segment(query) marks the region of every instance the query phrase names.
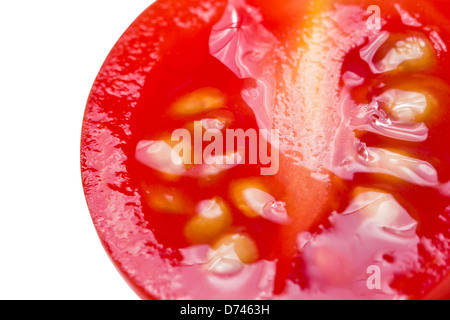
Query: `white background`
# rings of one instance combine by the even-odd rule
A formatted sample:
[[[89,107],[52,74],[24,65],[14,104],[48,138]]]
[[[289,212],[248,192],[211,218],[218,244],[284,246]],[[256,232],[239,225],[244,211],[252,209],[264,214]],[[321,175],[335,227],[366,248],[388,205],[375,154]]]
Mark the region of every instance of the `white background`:
[[[118,273],[103,250],[92,223],[85,201],[80,178],[79,151],[82,118],[88,94],[98,71],[111,48],[133,20],[153,1],[149,0],[33,0],[0,1],[0,137],[1,141],[0,166],[0,299],[138,299]]]

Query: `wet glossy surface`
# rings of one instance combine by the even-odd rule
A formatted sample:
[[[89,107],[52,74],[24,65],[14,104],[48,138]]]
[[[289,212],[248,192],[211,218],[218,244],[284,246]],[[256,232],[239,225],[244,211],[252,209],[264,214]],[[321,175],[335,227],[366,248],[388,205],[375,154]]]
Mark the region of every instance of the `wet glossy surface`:
[[[106,249],[125,277],[143,298],[247,299],[352,298],[389,299],[422,298],[447,274],[450,257],[450,130],[447,44],[450,35],[442,7],[435,13],[430,5],[380,1],[383,29],[367,29],[367,5],[362,1],[316,1],[310,8],[309,20],[291,19],[303,15],[305,8],[297,4],[290,10],[275,11],[267,4],[256,1],[229,0],[224,1],[170,1],[159,1],[144,13],[129,29],[110,54],[92,90],[83,129],[82,154],[83,182],[93,220]],[[204,128],[280,129],[280,171],[274,176],[259,176],[260,164],[215,167],[175,165],[167,160],[172,147],[165,139],[174,129],[187,127],[199,120]],[[381,290],[367,288],[368,268],[375,266],[381,270]],[[180,102],[189,103],[189,108],[178,108]],[[206,100],[194,94],[199,88]]]

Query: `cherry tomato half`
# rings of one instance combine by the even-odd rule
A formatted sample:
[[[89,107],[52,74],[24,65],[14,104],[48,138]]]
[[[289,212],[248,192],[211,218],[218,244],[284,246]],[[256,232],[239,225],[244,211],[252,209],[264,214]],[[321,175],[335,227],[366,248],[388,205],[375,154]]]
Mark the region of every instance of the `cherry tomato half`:
[[[92,89],[84,118],[81,149],[82,178],[89,209],[102,243],[118,269],[141,298],[148,299],[440,299],[449,298],[450,228],[450,67],[448,48],[450,41],[450,9],[445,1],[367,0],[158,0],[131,25],[108,56]]]

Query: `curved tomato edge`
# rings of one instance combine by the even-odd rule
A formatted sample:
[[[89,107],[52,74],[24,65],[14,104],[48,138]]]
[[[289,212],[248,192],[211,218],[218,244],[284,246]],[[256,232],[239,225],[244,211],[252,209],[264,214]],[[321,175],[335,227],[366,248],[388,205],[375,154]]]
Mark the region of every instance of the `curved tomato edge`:
[[[143,25],[149,29],[159,22],[151,20],[156,15],[164,16],[163,20],[172,19],[171,15],[177,14],[174,9],[183,6],[184,1],[165,0],[165,1],[158,0],[145,9],[130,25],[117,41],[107,56],[98,73],[87,100],[86,107],[83,117],[81,138],[80,141],[80,158],[81,180],[87,205],[98,237],[107,255],[124,280],[137,295],[140,298],[144,300],[156,300],[159,298],[150,294],[139,281],[125,271],[119,257],[114,259],[114,251],[115,241],[110,241],[111,243],[105,240],[105,235],[102,231],[97,220],[94,216],[94,213],[101,211],[100,207],[105,208],[106,204],[106,200],[102,199],[96,193],[91,191],[100,185],[99,180],[95,177],[95,173],[85,163],[89,157],[95,158],[95,151],[90,150],[88,140],[94,126],[89,119],[90,115],[97,112],[93,110],[100,91],[104,90],[104,88],[100,88],[105,81],[106,68],[113,66],[117,62],[113,61],[121,54],[127,54],[128,43],[135,41],[140,43],[144,39],[157,45],[161,45],[158,41],[157,35],[140,35],[137,31]],[[213,3],[211,5],[215,14],[211,21],[219,18],[221,12],[225,6],[225,0],[216,1],[212,1],[206,0]],[[150,58],[146,61],[139,61],[134,69],[139,70],[145,63],[158,62],[158,58]],[[193,3],[201,3],[205,0],[194,0]],[[206,27],[210,24],[209,22],[201,21]],[[181,28],[177,26],[173,28]]]
[[[91,112],[90,107],[95,96],[94,89],[91,90],[87,99],[86,106],[83,116],[80,141],[80,163],[81,181],[86,202],[90,215],[92,223],[93,223],[99,240],[106,254],[120,275],[131,289],[136,293],[138,297],[142,299],[155,300],[156,298],[149,296],[142,287],[134,283],[132,279],[121,267],[121,263],[117,260],[113,258],[112,250],[107,242],[103,239],[102,234],[91,212],[95,210],[90,201],[94,201],[87,191],[87,185],[86,180],[89,179],[92,174],[88,173],[83,167],[84,158],[88,158],[87,153],[88,153],[86,144],[87,134],[87,127],[90,125],[87,119],[90,112]],[[91,87],[94,88],[95,84],[100,81],[100,73],[110,62],[114,56],[114,48],[120,44],[123,36],[130,30],[132,26],[138,23],[142,20],[145,13],[151,6],[149,6],[137,17],[123,33],[116,42],[108,54],[99,71]]]

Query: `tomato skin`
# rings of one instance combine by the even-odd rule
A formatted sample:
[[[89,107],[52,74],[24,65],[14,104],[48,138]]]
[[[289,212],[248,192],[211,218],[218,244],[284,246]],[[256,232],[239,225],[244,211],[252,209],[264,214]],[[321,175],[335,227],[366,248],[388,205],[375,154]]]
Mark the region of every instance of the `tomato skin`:
[[[163,248],[156,240],[154,232],[149,228],[135,182],[129,175],[128,168],[135,143],[134,133],[137,129],[134,122],[136,109],[142,98],[142,90],[146,85],[146,76],[159,68],[163,59],[168,56],[179,57],[181,67],[183,64],[181,48],[203,43],[198,39],[207,39],[211,27],[219,20],[226,5],[226,0],[214,1],[182,1],[166,0],[157,2],[138,18],[119,41],[105,62],[90,95],[84,121],[81,149],[81,160],[83,183],[87,201],[96,228],[103,245],[117,268],[140,297],[144,299],[166,299],[191,297],[188,291],[192,281],[176,280],[182,275],[175,265],[181,259],[177,252]],[[290,1],[284,1],[281,11],[273,10],[274,2],[254,0],[249,2],[261,6],[261,13],[267,17],[268,28],[281,36],[287,26],[277,23],[281,16],[289,16],[291,20],[294,13],[303,15],[315,1],[294,1],[294,10],[288,5]],[[400,1],[405,7],[414,10],[423,9],[438,20],[445,19],[427,4],[421,1],[415,2]],[[384,12],[394,12],[392,6],[386,5],[386,1],[363,1],[364,5],[379,4]],[[168,77],[154,84],[166,93],[164,85],[172,80]],[[317,198],[323,197],[321,192],[328,192],[327,187],[313,185],[312,189],[317,188]],[[309,172],[299,172],[297,176],[302,181],[306,181]],[[351,0],[335,1],[344,4],[361,4],[361,1]],[[311,203],[305,207],[305,211],[312,207],[315,202],[312,198]],[[444,8],[445,2],[436,1],[438,7]],[[443,27],[443,36],[448,35],[448,27]],[[298,218],[299,223],[305,223],[300,214]],[[201,62],[202,57],[191,57]],[[311,225],[306,225],[301,228],[308,229]],[[285,237],[294,236],[288,232]],[[257,294],[250,292],[251,297]],[[286,252],[287,257],[292,252]],[[222,297],[218,294],[212,297]],[[186,7],[190,8],[186,14]]]

